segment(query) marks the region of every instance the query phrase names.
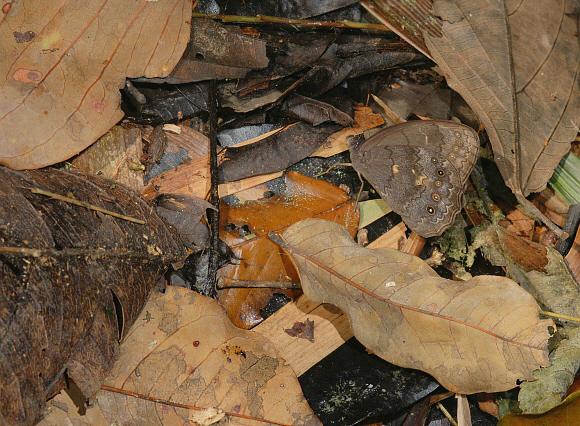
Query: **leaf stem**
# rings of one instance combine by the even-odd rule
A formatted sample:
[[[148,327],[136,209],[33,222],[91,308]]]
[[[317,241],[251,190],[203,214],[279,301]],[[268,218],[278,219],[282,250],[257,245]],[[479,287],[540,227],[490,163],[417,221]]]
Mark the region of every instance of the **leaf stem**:
[[[555,318],[563,319],[565,320],[579,322],[580,324],[580,318],[562,314],[560,314],[548,311],[540,311],[539,313],[543,315]]]
[[[192,410],[200,411],[206,409],[190,405],[179,403],[155,397],[134,392],[105,385],[101,385],[101,390],[107,391],[145,400],[170,406]],[[246,415],[223,411],[227,416],[242,418],[276,425],[291,426],[284,423],[277,422],[270,420],[262,419]]]

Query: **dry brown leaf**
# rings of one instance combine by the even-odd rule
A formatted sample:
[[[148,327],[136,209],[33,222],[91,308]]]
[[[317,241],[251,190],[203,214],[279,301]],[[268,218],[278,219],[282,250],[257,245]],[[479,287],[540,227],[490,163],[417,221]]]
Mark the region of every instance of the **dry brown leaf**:
[[[185,288],[169,286],[164,294],[154,293],[121,346],[121,354],[105,382],[108,387],[160,399],[168,403],[154,402],[144,398],[105,390],[100,390],[85,416],[80,416],[64,394],[55,398],[51,412],[40,426],[70,424],[108,425],[113,424],[182,425],[199,415],[199,411],[189,407],[222,409],[228,417],[224,424],[256,425],[265,423],[313,425],[320,424],[303,397],[299,384],[291,368],[277,355],[271,342],[256,333],[240,330],[233,326],[216,302]],[[183,408],[170,404],[183,404],[189,408]]]
[[[358,222],[358,214],[355,210],[356,202],[352,200],[339,188],[327,182],[307,177],[295,172],[287,172],[286,177],[286,184],[288,191],[294,197],[275,196],[265,200],[247,203],[238,207],[223,207],[221,217],[222,221],[221,230],[222,238],[242,260],[223,268],[220,273],[229,278],[242,280],[298,282],[298,276],[290,260],[276,245],[265,237],[269,232],[282,230],[294,223],[307,218],[316,217],[333,221],[347,226],[352,236],[356,233]],[[251,328],[263,320],[258,311],[267,304],[273,293],[277,292],[292,296],[292,290],[232,288],[218,291],[220,303],[225,308],[233,323],[238,327]],[[239,232],[245,225],[255,237],[247,240]],[[234,225],[236,229],[229,231],[225,230],[227,225]]]
[[[192,0],[167,0],[126,2],[121,0],[56,2],[37,0],[14,3],[0,26],[0,73],[3,83],[0,93],[0,163],[16,169],[40,168],[67,159],[87,147],[122,118],[119,89],[124,85],[125,77],[155,77],[168,75],[180,58],[189,40],[192,5]],[[16,32],[33,34],[29,41],[19,42]]]
[[[309,218],[291,226],[280,237],[270,236],[289,251],[299,270],[303,291],[311,300],[336,304],[349,316],[353,331],[358,340],[374,353],[393,364],[422,370],[432,375],[447,389],[461,394],[502,391],[515,387],[518,380],[533,379],[532,371],[549,364],[547,344],[549,336],[548,327],[554,327],[552,320],[538,320],[539,307],[533,297],[510,279],[494,276],[479,276],[466,281],[453,281],[442,278],[419,258],[390,249],[370,250],[356,245],[345,229],[334,223]]]
[[[560,159],[570,148],[570,142],[576,137],[580,115],[580,98],[578,86],[580,65],[580,47],[578,41],[578,16],[574,9],[575,2],[555,0],[493,0],[483,3],[471,0],[434,0],[434,13],[442,19],[442,38],[424,33],[426,44],[434,59],[445,73],[449,86],[458,92],[478,115],[485,126],[493,147],[495,160],[507,185],[520,197],[543,189]]]
[[[73,168],[95,175],[111,179],[128,187],[137,192],[141,191],[144,185],[143,179],[144,173],[139,170],[135,170],[135,165],[140,165],[140,160],[143,156],[141,128],[136,127],[128,128],[118,125],[112,128],[102,136],[94,143],[71,161]]]

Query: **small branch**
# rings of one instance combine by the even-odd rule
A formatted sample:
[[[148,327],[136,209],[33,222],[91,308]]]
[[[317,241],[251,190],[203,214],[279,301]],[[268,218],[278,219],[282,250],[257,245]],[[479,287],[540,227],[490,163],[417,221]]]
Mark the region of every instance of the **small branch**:
[[[346,28],[377,31],[384,32],[392,32],[392,30],[383,24],[373,24],[350,21],[346,20],[342,21],[325,21],[298,19],[284,18],[260,15],[252,16],[242,16],[218,14],[206,14],[193,12],[192,15],[193,18],[205,18],[209,19],[220,20],[225,23],[237,23],[260,24],[272,24],[270,23],[292,25],[298,27],[342,28]]]
[[[439,401],[436,406],[442,411],[445,416],[453,426],[458,426],[457,422],[455,421],[451,415],[446,409]]]
[[[217,84],[215,79],[210,81],[208,98],[209,104],[209,131],[210,153],[210,178],[211,182],[210,193],[210,202],[216,209],[208,212],[208,219],[211,230],[207,280],[200,292],[203,294],[212,297],[216,296],[219,247],[219,213],[218,173],[217,150]]]
[[[514,194],[519,202],[521,203],[521,209],[519,205],[518,207],[526,213],[530,214],[542,222],[562,240],[566,240],[570,235],[558,227],[547,217],[532,203],[524,197],[522,193],[518,191],[514,191]]]
[[[218,280],[217,287],[218,289],[233,288],[265,288],[288,289],[302,289],[300,282],[269,281],[261,280],[240,280],[226,277],[222,277]]]
[[[27,189],[34,193],[43,195],[62,201],[76,205],[87,208],[87,209],[96,211],[121,219],[131,222],[139,224],[145,224],[146,222],[142,220],[110,211],[94,205],[71,198],[37,188],[33,187],[24,187],[22,188]]]

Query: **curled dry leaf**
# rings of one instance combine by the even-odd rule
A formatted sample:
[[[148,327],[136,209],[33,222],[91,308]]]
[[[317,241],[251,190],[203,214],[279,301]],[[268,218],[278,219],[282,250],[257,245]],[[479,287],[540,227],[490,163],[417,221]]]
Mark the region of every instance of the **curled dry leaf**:
[[[494,276],[479,276],[466,281],[453,281],[442,278],[419,258],[390,249],[372,250],[361,247],[354,242],[345,229],[334,223],[309,218],[291,226],[279,237],[271,237],[290,253],[299,271],[304,292],[312,301],[333,303],[341,308],[349,317],[353,332],[358,340],[380,357],[396,365],[422,370],[432,375],[447,389],[461,394],[502,391],[515,387],[518,380],[533,379],[532,371],[549,364],[547,342],[550,336],[548,328],[555,326],[551,320],[538,320],[539,307],[533,297],[510,279]]]
[[[228,418],[227,424],[254,425],[267,423],[305,425],[316,425],[320,424],[303,397],[299,384],[291,368],[277,355],[271,342],[256,333],[235,328],[216,301],[184,288],[169,286],[164,294],[154,293],[121,346],[121,354],[105,382],[107,386],[124,391],[161,399],[167,403],[149,401],[139,397],[103,390],[96,395],[94,404],[82,418],[71,404],[66,411],[55,405],[50,414],[41,425],[74,423],[81,420],[92,425],[126,424],[171,425],[184,425],[197,414],[197,410],[182,407],[213,408],[223,410]],[[66,402],[65,395],[59,395],[56,403]]]
[[[38,168],[65,160],[87,147],[122,118],[119,89],[124,85],[125,77],[155,77],[169,74],[182,55],[189,38],[192,6],[192,0],[167,0],[126,2],[121,0],[52,2],[31,0],[24,2],[14,2],[0,25],[0,76],[3,82],[0,92],[0,163],[16,169]],[[28,32],[32,36],[23,42],[14,36],[15,32]]]

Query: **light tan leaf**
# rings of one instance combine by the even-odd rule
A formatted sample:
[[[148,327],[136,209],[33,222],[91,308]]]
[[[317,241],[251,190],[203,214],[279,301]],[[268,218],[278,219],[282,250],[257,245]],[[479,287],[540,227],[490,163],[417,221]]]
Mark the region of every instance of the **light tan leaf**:
[[[254,332],[240,330],[233,326],[216,302],[187,289],[169,286],[164,294],[154,293],[121,346],[121,354],[104,385],[144,397],[127,395],[103,389],[97,394],[93,406],[87,410],[86,416],[79,416],[75,407],[69,405],[67,410],[60,404],[67,399],[61,394],[50,414],[40,425],[63,424],[82,420],[91,425],[107,425],[112,424],[183,425],[200,414],[191,407],[223,410],[228,418],[226,424],[261,424],[265,423],[315,425],[320,424],[305,401],[298,382],[291,368],[277,355],[271,342]],[[166,403],[155,402],[145,398],[158,398]]]
[[[64,2],[30,0],[25,2],[15,2],[0,25],[0,75],[2,82],[0,93],[0,163],[16,169],[40,168],[67,159],[87,147],[122,118],[119,89],[124,85],[125,77],[152,77],[168,75],[182,55],[190,34],[192,0],[125,1],[121,0],[89,1],[75,0]],[[30,35],[26,42],[16,36],[16,32]]]
[[[358,340],[380,357],[394,364],[422,370],[432,375],[447,389],[461,394],[501,391],[515,387],[517,380],[531,379],[533,370],[549,364],[547,346],[549,336],[548,327],[554,327],[552,320],[538,320],[539,307],[533,297],[510,279],[494,276],[479,276],[466,281],[453,281],[442,278],[419,258],[390,249],[372,250],[358,246],[341,226],[327,221],[308,219],[289,227],[280,238],[273,237],[291,254],[299,271],[303,290],[311,300],[332,303],[338,306],[349,316],[353,332]]]

